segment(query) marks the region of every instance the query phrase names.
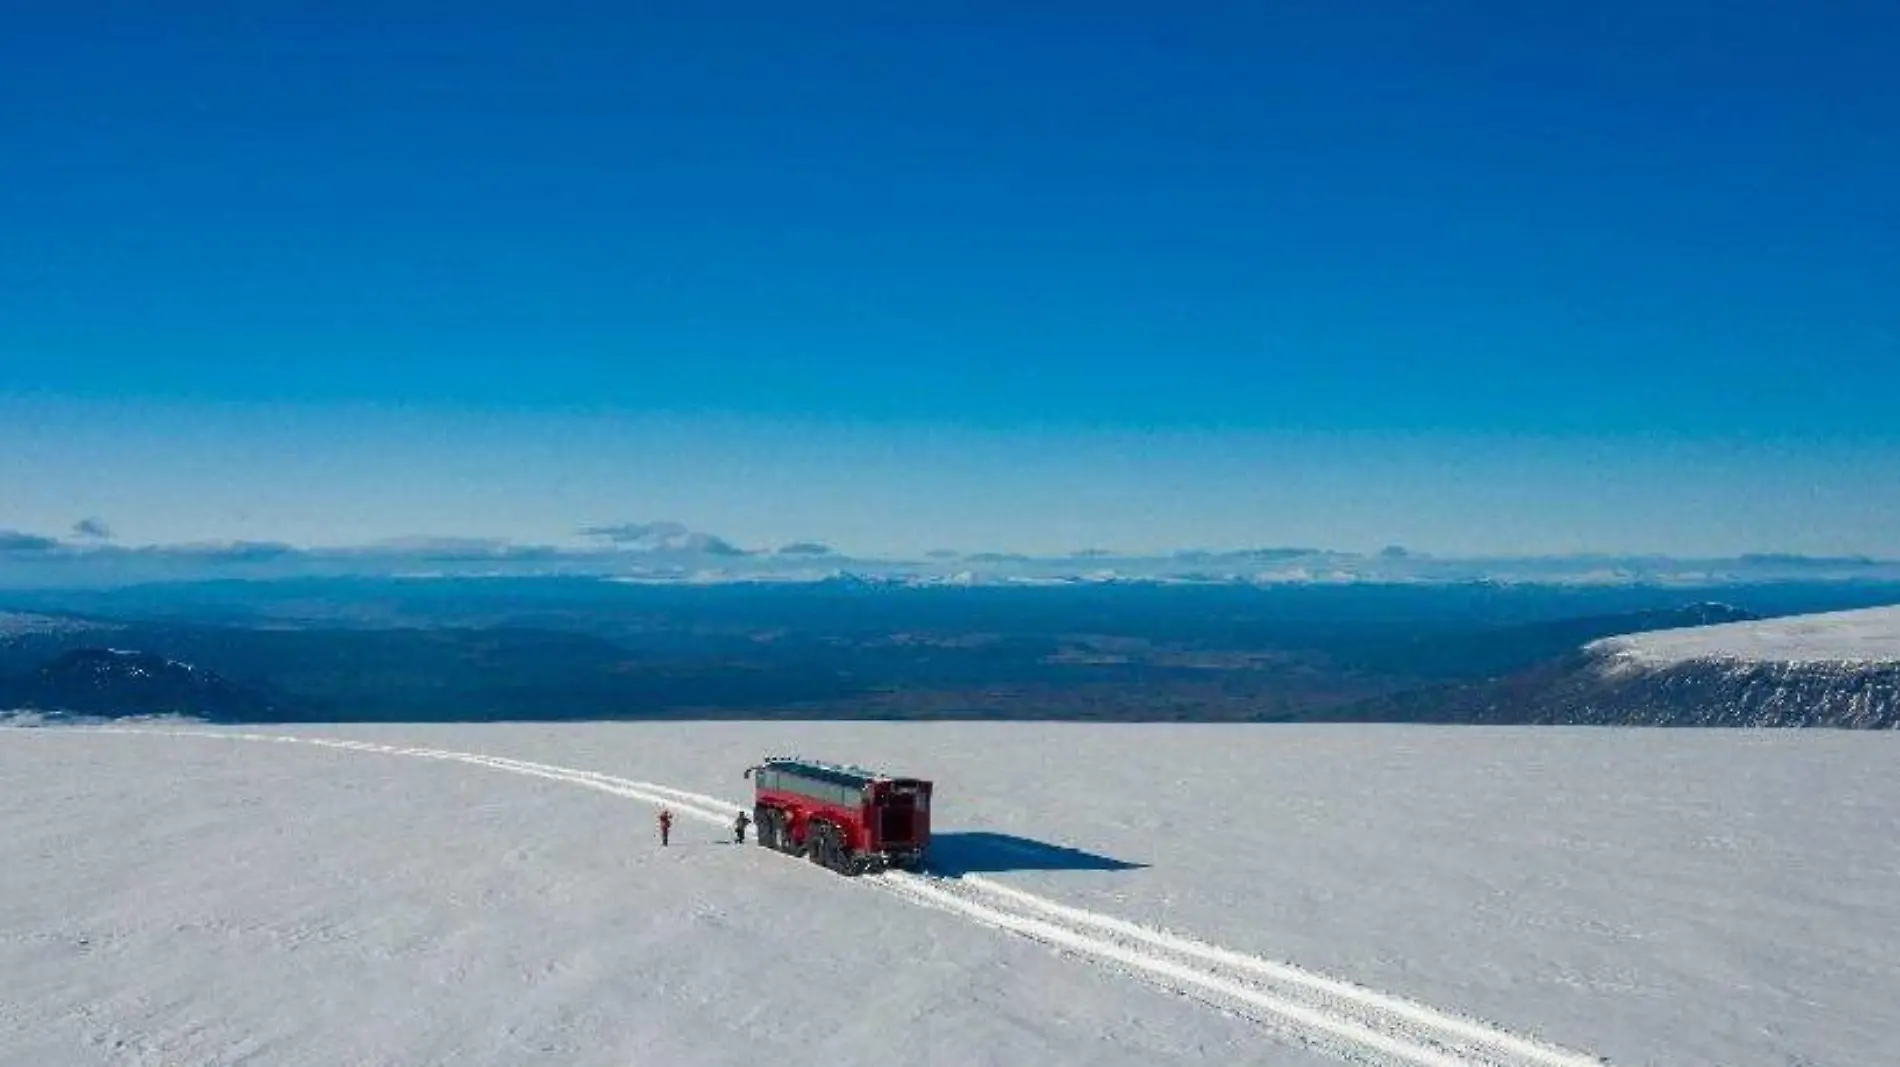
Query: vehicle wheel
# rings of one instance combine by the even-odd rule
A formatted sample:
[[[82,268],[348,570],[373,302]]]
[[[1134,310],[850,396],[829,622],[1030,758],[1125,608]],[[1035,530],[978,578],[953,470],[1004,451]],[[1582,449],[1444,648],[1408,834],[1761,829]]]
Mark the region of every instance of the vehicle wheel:
[[[861,856],[856,855],[843,841],[839,841],[833,855],[833,869],[838,873],[847,877],[856,875],[861,872],[864,860]]]
[[[755,832],[757,843],[762,847],[777,849],[777,837],[775,825],[770,811],[766,809],[756,809],[755,814]]]
[[[829,852],[826,858],[826,866],[836,873],[848,876],[855,873],[855,868],[860,859],[852,850],[842,832],[834,831],[828,839]]]
[[[807,840],[808,856],[812,863],[822,866],[830,866],[831,844],[829,834],[823,826],[812,827]]]

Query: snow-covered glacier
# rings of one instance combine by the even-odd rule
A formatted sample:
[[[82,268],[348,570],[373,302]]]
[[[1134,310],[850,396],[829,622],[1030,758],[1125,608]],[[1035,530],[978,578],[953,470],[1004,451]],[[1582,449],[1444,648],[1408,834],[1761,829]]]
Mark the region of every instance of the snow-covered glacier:
[[[1544,721],[1595,722],[1662,725],[1900,727],[1900,606],[1663,631],[1600,640],[1585,647],[1586,667],[1555,683],[1542,699]]]
[[[436,1063],[707,1064],[1272,1064],[1287,1067],[1580,1067],[1660,1065],[1891,1067],[1900,970],[1897,736],[1823,731],[1675,731],[1378,727],[724,722],[231,728],[180,725],[0,731],[0,1065]],[[921,773],[939,782],[935,820],[946,865],[926,877],[845,879],[783,854],[730,844],[731,813],[746,801],[740,770],[764,752],[793,750]],[[679,816],[671,848],[654,840],[658,804]]]

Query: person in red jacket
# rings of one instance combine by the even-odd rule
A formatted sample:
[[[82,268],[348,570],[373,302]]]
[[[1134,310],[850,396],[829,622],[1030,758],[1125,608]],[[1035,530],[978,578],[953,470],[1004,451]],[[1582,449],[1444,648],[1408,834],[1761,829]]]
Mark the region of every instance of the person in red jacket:
[[[663,808],[659,814],[658,819],[661,841],[663,848],[669,844],[670,829],[673,819],[670,810]]]

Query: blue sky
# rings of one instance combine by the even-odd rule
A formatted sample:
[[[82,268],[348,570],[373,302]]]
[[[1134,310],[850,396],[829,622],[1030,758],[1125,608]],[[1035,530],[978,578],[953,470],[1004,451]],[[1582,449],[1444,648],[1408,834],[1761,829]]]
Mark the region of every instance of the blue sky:
[[[0,527],[52,532],[95,514],[131,541],[260,537],[313,544],[422,533],[558,539],[584,523],[674,518],[754,544],[813,537],[860,551],[1404,543],[1439,552],[1784,550],[1900,554],[1900,68],[1900,11],[1888,5],[1283,5],[871,6],[700,5],[669,14],[547,2],[498,15],[445,5],[195,6],[187,17],[150,5],[10,13],[0,72]]]

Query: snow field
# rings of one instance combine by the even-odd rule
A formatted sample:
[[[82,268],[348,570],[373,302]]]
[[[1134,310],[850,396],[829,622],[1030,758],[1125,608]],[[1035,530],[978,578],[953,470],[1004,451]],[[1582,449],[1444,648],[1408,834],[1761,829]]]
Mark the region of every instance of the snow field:
[[[1087,960],[1130,968],[1176,992],[1203,991],[1263,1022],[1286,1039],[1328,1051],[1350,1062],[1448,1067],[1592,1067],[1602,1061],[1307,971],[1058,903],[973,876],[956,879],[889,872],[863,880],[909,901],[959,914],[982,925],[1056,946]],[[105,728],[97,732],[308,745],[347,751],[456,762],[580,786],[666,808],[684,816],[723,827],[751,806],[677,788],[565,767],[476,753],[349,740],[247,732]]]
[[[633,857],[557,873],[563,898],[635,878],[633,908],[684,906],[718,943],[679,948],[610,907],[572,920],[595,933],[561,958],[623,953],[556,1004],[560,1018],[535,1022],[582,1063],[637,1049],[640,1062],[747,1063],[784,1053],[836,1063],[881,1063],[902,1049],[913,1063],[1360,1063],[1376,1067],[1583,1067],[1600,1054],[1615,1064],[1891,1067],[1900,959],[1900,801],[1887,738],[1723,732],[860,724],[321,727],[295,736],[202,729],[172,740],[61,729],[1,732],[47,738],[31,745],[54,798],[70,793],[58,753],[73,750],[129,778],[163,776],[180,762],[234,774],[257,762],[238,749],[329,750],[347,761],[328,772],[287,757],[274,772],[293,792],[367,774],[423,804],[451,778],[416,778],[401,765],[456,764],[639,803],[648,834],[654,803],[725,832],[738,805],[718,796],[761,751],[802,747],[939,779],[938,833],[976,826],[1139,861],[1129,870],[998,854],[955,879],[893,875],[849,881],[754,847]],[[9,930],[47,925],[0,872],[0,1063],[61,1062],[8,1056],[51,994],[20,995],[16,951]],[[325,1039],[289,1036],[269,1062],[435,1062],[424,1051],[455,1045],[429,1028],[459,1000],[378,1032],[411,1055],[350,1059]],[[785,953],[837,976],[877,972],[876,1010],[844,1012],[771,978]],[[747,995],[744,1013],[692,1038],[657,1026],[708,973]],[[496,831],[519,837],[599,833],[522,814]],[[475,826],[416,854],[420,870],[474,846]],[[815,954],[779,940],[870,925],[863,943],[821,937]],[[507,813],[519,791],[470,783],[455,789]],[[477,1043],[460,1061],[514,1062],[501,1046]],[[169,781],[181,806],[217,788]],[[485,926],[475,928],[516,947],[527,933]],[[1239,822],[1206,820],[1244,795]],[[237,1062],[204,1055],[128,1062]],[[68,884],[60,864],[34,884]],[[649,988],[625,987],[627,971],[648,976]],[[497,1000],[485,1015],[506,1017],[514,1001]],[[325,901],[350,916],[370,904]],[[30,762],[11,782],[34,786]],[[0,797],[0,847],[10,822]],[[281,892],[260,880],[246,894]]]
[[[1900,607],[1882,607],[1660,631],[1601,639],[1585,647],[1590,651],[1640,665],[1665,666],[1694,660],[1757,663],[1842,664],[1900,663]]]

